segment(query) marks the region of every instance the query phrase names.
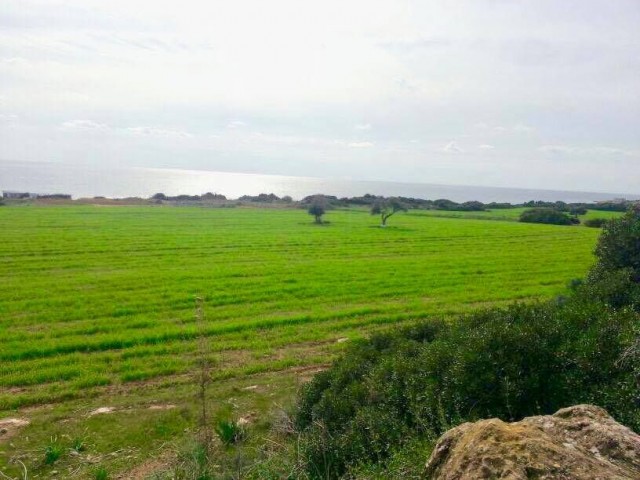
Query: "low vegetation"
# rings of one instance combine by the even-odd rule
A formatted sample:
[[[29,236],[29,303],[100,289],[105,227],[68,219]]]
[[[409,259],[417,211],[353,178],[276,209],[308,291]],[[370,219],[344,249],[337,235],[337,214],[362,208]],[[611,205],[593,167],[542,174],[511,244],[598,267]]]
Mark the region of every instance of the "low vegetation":
[[[331,228],[313,229],[300,210],[221,209],[133,207],[129,208],[87,207],[3,208],[4,237],[0,270],[5,288],[0,289],[3,337],[0,371],[0,409],[93,396],[107,387],[180,374],[193,370],[199,330],[192,317],[196,293],[203,298],[214,380],[326,362],[337,349],[326,341],[358,336],[392,323],[398,325],[425,316],[465,312],[482,304],[548,297],[561,292],[569,279],[584,273],[591,261],[591,252],[598,232],[591,229],[561,229],[551,226],[402,215],[386,230],[376,228],[366,210],[331,211]]]
[[[483,418],[496,417],[506,420],[517,420],[530,415],[554,413],[557,409],[577,403],[592,403],[605,408],[618,420],[640,432],[639,389],[640,363],[637,352],[640,325],[640,211],[631,211],[621,219],[607,224],[596,249],[597,262],[572,295],[550,302],[484,310],[460,318],[453,322],[431,318],[401,332],[379,335],[351,347],[331,369],[320,374],[301,391],[296,422],[301,435],[309,478],[335,478],[364,469],[380,468],[416,441],[429,442],[454,425]],[[422,451],[406,462],[422,464],[427,453]]]
[[[96,469],[85,457],[99,458],[114,475],[171,443],[196,438],[201,417],[193,373],[202,370],[202,351],[206,352],[208,423],[220,448],[212,455],[196,455],[197,448],[169,447],[179,452],[167,478],[218,478],[225,471],[241,472],[247,478],[314,477],[309,460],[318,452],[312,432],[322,422],[319,416],[304,428],[300,414],[295,416],[301,430],[300,443],[289,419],[283,429],[273,417],[273,403],[289,403],[296,386],[352,345],[355,352],[369,348],[359,340],[393,326],[415,332],[438,328],[434,335],[455,341],[454,319],[491,305],[503,306],[503,319],[517,314],[509,304],[514,300],[522,301],[522,312],[549,317],[537,301],[566,293],[567,280],[587,273],[598,230],[517,223],[518,209],[464,211],[416,210],[395,217],[387,229],[378,229],[367,208],[331,209],[329,226],[316,229],[299,208],[166,208],[158,206],[97,207],[93,206],[26,206],[5,209],[0,212],[5,227],[0,266],[5,288],[0,289],[3,344],[0,367],[0,416],[15,416],[14,410],[29,406],[32,425],[27,427],[28,441],[15,436],[0,457],[0,468],[9,467],[9,459],[26,451],[35,453],[19,457],[38,475],[54,470],[92,475]],[[383,461],[359,465],[347,460],[348,448],[324,472],[358,471],[367,478],[385,478],[389,471],[406,472],[412,452],[425,451],[437,429],[416,436],[409,427],[406,439],[370,449]],[[389,337],[404,351],[419,351],[429,343],[419,333]],[[63,440],[60,455],[50,466],[43,461],[43,452],[53,433]],[[457,417],[445,409],[437,411],[446,426]],[[389,369],[374,375],[390,375],[389,385],[400,387]],[[410,327],[418,319],[431,318],[427,327]],[[202,314],[194,315],[196,296],[202,299]],[[107,401],[112,413],[94,415]],[[575,283],[575,289],[593,288],[594,283]],[[637,359],[630,345],[624,358]],[[393,408],[379,418],[390,418]],[[599,287],[601,296],[612,294]]]

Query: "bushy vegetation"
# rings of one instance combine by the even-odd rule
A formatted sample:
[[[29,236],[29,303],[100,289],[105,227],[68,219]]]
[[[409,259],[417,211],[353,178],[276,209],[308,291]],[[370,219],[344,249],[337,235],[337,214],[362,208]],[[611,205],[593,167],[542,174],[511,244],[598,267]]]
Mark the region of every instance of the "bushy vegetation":
[[[608,211],[625,212],[637,205],[638,202],[621,199],[620,200],[604,201],[595,203],[594,205],[590,205],[589,208],[593,210]]]
[[[314,216],[316,224],[322,224],[322,217],[326,212],[328,208],[328,203],[324,196],[318,195],[313,197],[309,204],[308,211],[310,215]]]
[[[182,202],[190,202],[213,201],[222,201],[226,200],[226,196],[220,194],[208,192],[201,195],[185,195],[169,196],[162,193],[157,193],[152,196],[151,199],[157,202],[165,201]]]
[[[584,226],[594,228],[601,228],[610,220],[603,218],[593,218],[589,219],[586,219],[583,223]]]
[[[304,448],[311,472],[318,471],[320,476],[337,477],[359,463],[379,463],[414,436],[434,438],[460,422],[492,417],[513,421],[532,414],[551,413],[562,407],[577,403],[594,403],[604,407],[626,424],[640,430],[640,414],[636,408],[637,395],[634,372],[617,361],[632,342],[638,323],[637,315],[629,311],[611,311],[601,304],[575,301],[559,306],[551,304],[521,305],[484,311],[450,322],[431,320],[399,333],[378,336],[354,348],[330,370],[320,374],[303,390],[296,424],[304,432]]]
[[[558,225],[570,225],[580,223],[578,219],[571,217],[559,210],[552,208],[536,208],[527,210],[522,213],[519,218],[520,222],[531,223],[540,223]]]
[[[597,262],[588,274],[585,284],[580,289],[581,294],[598,300],[614,308],[629,306],[640,312],[640,206],[631,209],[621,218],[607,223],[604,227],[596,248]]]
[[[638,336],[640,332],[640,318],[636,312],[640,279],[640,213],[632,210],[621,219],[607,224],[596,249],[598,260],[586,279],[571,297],[545,303],[515,305],[476,312],[453,321],[429,319],[401,332],[378,335],[351,348],[331,369],[320,374],[302,390],[296,419],[308,465],[308,474],[314,478],[335,478],[368,465],[382,465],[416,439],[431,440],[456,424],[488,417],[515,420],[531,415],[552,413],[560,408],[579,403],[592,403],[604,407],[618,420],[640,432]],[[426,454],[414,461],[423,462]]]

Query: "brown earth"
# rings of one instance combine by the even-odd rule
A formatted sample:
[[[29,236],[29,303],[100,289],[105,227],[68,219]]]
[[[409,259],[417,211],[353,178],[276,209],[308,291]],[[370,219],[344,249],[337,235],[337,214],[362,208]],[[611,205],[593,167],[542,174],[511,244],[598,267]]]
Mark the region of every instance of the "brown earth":
[[[28,420],[21,418],[5,418],[0,420],[0,442],[7,441],[16,435],[20,430],[22,428],[26,426],[30,423]]]

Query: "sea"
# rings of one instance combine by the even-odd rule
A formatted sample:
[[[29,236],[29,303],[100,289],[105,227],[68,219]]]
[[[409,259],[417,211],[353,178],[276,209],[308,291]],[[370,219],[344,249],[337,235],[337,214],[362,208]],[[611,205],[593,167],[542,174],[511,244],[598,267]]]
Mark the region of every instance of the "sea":
[[[578,202],[591,202],[623,198],[630,200],[640,199],[640,195],[612,193],[453,185],[321,178],[161,168],[87,166],[51,163],[0,161],[0,190],[48,194],[57,193],[70,194],[75,198],[89,198],[99,196],[110,198],[141,197],[145,198],[160,192],[167,195],[215,193],[222,194],[231,199],[246,195],[256,195],[262,193],[273,193],[281,197],[287,195],[296,200],[318,193],[340,197],[352,197],[367,194],[434,199],[446,198],[458,202],[471,201],[520,203],[531,200]]]

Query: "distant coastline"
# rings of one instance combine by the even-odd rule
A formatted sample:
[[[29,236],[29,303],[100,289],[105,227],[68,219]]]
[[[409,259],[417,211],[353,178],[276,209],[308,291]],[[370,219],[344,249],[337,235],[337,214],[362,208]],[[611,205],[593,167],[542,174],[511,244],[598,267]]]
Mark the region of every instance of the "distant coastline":
[[[210,192],[236,199],[246,195],[258,195],[262,193],[272,193],[280,197],[289,196],[296,200],[318,193],[340,197],[353,197],[368,194],[387,196],[400,196],[424,199],[434,199],[444,198],[459,202],[469,201],[522,203],[533,200],[552,201],[563,201],[569,203],[587,203],[624,198],[628,200],[640,200],[640,194],[630,194],[474,186],[350,180],[206,171],[148,168],[108,168],[45,163],[17,162],[0,162],[0,190],[6,190],[39,193],[53,192],[72,195],[74,199],[99,197],[112,198],[148,198],[159,192],[169,195],[199,195]]]

